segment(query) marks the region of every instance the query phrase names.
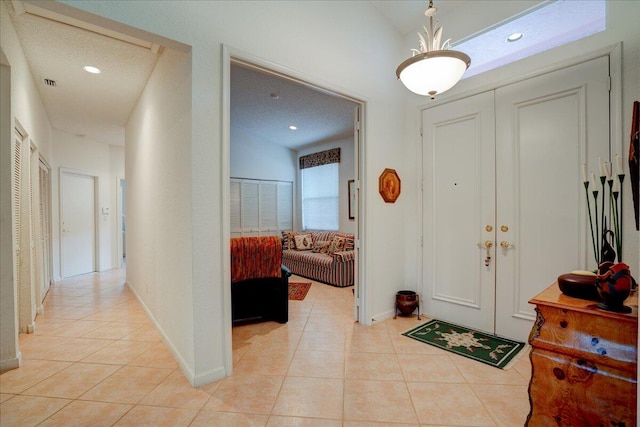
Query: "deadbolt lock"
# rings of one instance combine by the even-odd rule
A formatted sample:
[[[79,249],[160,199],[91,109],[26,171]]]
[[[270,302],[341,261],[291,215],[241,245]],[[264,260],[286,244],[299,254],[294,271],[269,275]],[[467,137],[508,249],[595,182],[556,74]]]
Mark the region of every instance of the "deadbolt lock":
[[[501,226],[501,231],[503,232],[507,232],[509,230],[508,226],[504,225]]]

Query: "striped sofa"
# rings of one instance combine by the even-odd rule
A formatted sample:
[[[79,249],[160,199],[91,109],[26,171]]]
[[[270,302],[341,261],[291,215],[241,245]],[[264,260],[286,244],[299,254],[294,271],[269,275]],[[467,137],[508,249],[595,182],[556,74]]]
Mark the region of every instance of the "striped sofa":
[[[354,285],[354,267],[355,263],[354,234],[331,231],[283,232],[283,248],[282,263],[294,274],[339,287],[346,287]],[[329,254],[319,252],[315,249],[319,243],[333,241],[335,236],[344,238],[346,245],[345,250],[340,250]],[[293,237],[310,233],[313,248],[307,249],[296,248]]]

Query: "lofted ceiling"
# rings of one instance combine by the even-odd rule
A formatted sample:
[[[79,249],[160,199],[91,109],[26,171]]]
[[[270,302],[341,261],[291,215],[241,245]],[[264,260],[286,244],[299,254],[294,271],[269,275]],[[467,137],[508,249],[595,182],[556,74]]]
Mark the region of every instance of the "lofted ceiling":
[[[29,1],[11,0],[11,18],[46,110],[53,128],[110,145],[124,145],[124,127],[162,51],[162,47],[50,12]],[[353,114],[354,104],[350,101],[278,76],[236,64],[231,67],[231,116],[232,126],[290,148],[295,149],[317,142],[347,137],[353,133]],[[434,2],[447,30],[452,27],[448,22],[459,22],[452,28],[465,36],[483,29],[524,10],[539,1],[512,0],[508,2],[491,0],[442,0]],[[423,13],[429,3],[425,1],[373,1],[369,1],[403,35],[416,30],[426,22]],[[102,70],[102,74],[89,74],[81,68],[86,65],[94,65]],[[55,86],[44,84],[45,79],[55,82]],[[297,131],[290,131],[288,125],[297,125]],[[463,37],[448,32],[447,37]],[[394,70],[390,70],[390,78],[394,78]]]

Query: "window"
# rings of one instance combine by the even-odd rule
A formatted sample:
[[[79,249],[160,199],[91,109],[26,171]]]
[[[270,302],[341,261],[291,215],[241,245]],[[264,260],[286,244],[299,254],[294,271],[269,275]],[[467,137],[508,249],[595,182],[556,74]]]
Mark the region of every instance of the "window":
[[[339,203],[339,163],[330,163],[324,165],[305,168],[301,170],[302,183],[302,221],[304,230],[339,230],[339,219],[338,215]]]

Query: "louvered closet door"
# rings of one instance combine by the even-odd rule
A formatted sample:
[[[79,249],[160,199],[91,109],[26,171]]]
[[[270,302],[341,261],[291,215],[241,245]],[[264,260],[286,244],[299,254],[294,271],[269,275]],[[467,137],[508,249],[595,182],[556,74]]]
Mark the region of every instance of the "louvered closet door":
[[[15,252],[14,263],[14,271],[16,283],[18,283],[18,299],[20,299],[20,259],[21,237],[21,188],[22,182],[21,178],[22,168],[22,138],[18,133],[14,134],[13,153],[14,157],[13,168],[13,203],[14,247]]]

